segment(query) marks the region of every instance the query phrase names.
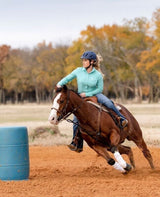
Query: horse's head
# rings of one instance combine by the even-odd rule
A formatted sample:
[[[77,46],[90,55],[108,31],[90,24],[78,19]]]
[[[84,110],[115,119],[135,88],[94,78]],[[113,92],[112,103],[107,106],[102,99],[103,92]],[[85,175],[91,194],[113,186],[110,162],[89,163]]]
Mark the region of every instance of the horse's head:
[[[48,120],[49,120],[51,124],[58,124],[58,123],[67,113],[68,101],[69,103],[68,92],[69,91],[67,87],[68,86],[64,86],[60,88],[57,88],[56,86],[55,90],[56,94],[54,98],[53,99],[51,110]]]

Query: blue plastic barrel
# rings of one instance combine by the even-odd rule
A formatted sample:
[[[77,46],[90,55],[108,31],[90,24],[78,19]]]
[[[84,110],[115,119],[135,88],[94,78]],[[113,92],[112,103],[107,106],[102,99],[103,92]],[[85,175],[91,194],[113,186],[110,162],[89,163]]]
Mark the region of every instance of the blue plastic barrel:
[[[29,177],[29,154],[28,139],[28,135],[27,128],[25,127],[19,127],[15,126],[17,127],[0,127],[0,179],[3,180],[27,180]]]

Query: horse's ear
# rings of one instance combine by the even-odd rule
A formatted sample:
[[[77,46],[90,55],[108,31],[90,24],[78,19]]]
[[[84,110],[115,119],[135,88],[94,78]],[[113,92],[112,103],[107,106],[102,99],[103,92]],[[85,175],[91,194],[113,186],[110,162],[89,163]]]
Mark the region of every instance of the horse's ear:
[[[69,90],[68,89],[66,85],[63,85],[63,90],[65,91]]]
[[[57,93],[62,91],[62,87],[58,87],[56,86],[54,91]]]
[[[57,87],[56,85],[55,90],[56,94],[57,93],[62,91],[62,89],[65,93],[68,89],[66,85],[61,86],[63,87]]]

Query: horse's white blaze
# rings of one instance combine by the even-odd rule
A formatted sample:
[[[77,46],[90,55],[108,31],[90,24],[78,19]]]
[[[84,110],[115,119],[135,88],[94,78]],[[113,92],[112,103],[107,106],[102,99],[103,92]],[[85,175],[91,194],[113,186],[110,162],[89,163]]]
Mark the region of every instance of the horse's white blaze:
[[[57,102],[61,95],[61,93],[59,93],[55,98],[53,102],[52,108],[53,108],[50,113],[48,120],[49,120],[51,124],[56,124],[57,122],[57,110],[59,109],[59,105],[58,102]]]
[[[115,151],[114,156],[119,164],[124,168],[126,168],[127,164],[122,157],[118,151]]]

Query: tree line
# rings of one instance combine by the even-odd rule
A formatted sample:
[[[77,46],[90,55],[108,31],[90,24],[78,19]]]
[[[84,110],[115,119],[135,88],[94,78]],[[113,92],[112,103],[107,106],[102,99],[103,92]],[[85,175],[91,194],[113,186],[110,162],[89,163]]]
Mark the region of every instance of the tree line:
[[[158,102],[160,97],[160,9],[157,9],[153,14],[152,20],[150,21],[143,17],[128,21],[129,20],[124,21],[123,25],[105,25],[99,28],[90,25],[86,27],[86,29],[80,32],[80,37],[69,45],[60,44],[53,47],[52,43],[46,44],[46,42],[39,43],[32,49],[13,49],[9,46],[5,45],[0,45],[0,103],[5,103],[10,102],[14,103],[27,101],[28,102],[36,102],[38,103],[48,101],[52,98],[54,87],[59,80],[68,74],[74,69],[82,65],[80,58],[83,52],[90,49],[99,55],[101,69],[104,74],[104,94],[111,98],[120,98],[122,102],[128,99],[133,99],[137,102],[141,102],[144,98],[150,102]],[[74,79],[68,86],[76,90],[76,82]]]

